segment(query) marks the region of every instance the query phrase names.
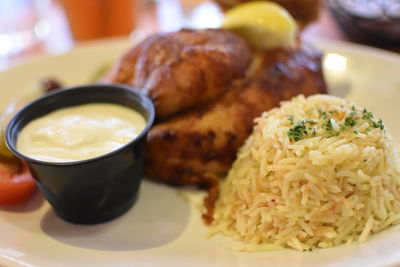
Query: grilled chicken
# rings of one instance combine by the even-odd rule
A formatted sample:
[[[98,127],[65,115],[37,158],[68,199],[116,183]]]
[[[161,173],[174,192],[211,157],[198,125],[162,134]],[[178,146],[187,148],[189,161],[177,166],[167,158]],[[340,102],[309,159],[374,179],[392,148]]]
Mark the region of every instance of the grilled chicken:
[[[229,31],[220,30],[183,30],[171,33],[156,34],[148,38],[124,55],[105,80],[106,82],[128,84],[141,90],[151,97],[156,107],[157,118],[164,118],[222,94],[232,80],[244,75],[251,61],[252,55],[247,43],[240,37]]]
[[[208,222],[212,221],[214,203],[218,193],[218,176],[226,173],[229,169],[235,158],[237,150],[251,133],[253,125],[253,120],[263,112],[279,105],[281,101],[289,99],[299,94],[308,95],[320,93],[326,93],[326,88],[322,75],[319,56],[305,51],[294,51],[282,49],[266,52],[256,57],[255,68],[249,76],[244,79],[235,81],[231,89],[219,98],[205,105],[157,125],[150,130],[148,138],[146,169],[147,176],[160,181],[176,185],[197,184],[209,189],[209,194],[205,201],[208,211],[203,218]]]
[[[281,49],[266,52],[257,59],[259,66],[246,78],[235,81],[232,85],[230,90],[220,97],[206,104],[154,126],[149,132],[148,139],[147,175],[167,183],[179,185],[186,184],[202,184],[205,180],[202,174],[224,174],[230,167],[235,158],[237,149],[241,146],[252,131],[253,120],[263,112],[279,105],[281,101],[289,99],[299,94],[308,95],[326,92],[319,63],[320,57],[303,51],[293,51]]]
[[[279,105],[281,101],[289,99],[300,94],[306,95],[326,93],[326,86],[322,75],[320,55],[303,49],[279,49],[267,51],[251,51],[243,40],[231,32],[224,30],[182,30],[174,33],[160,34],[150,37],[126,54],[107,77],[106,81],[131,85],[147,93],[155,103],[158,123],[150,130],[147,141],[147,151],[145,171],[148,178],[174,185],[197,185],[208,189],[209,195],[205,202],[208,212],[204,217],[209,223],[212,219],[214,202],[218,193],[218,177],[226,173],[235,159],[237,150],[251,133],[254,119],[263,112]]]

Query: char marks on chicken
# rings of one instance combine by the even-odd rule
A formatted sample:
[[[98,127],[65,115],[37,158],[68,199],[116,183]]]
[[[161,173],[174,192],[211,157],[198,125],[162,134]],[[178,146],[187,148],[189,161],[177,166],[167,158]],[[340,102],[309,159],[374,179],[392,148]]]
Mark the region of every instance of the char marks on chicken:
[[[308,95],[326,93],[326,87],[323,77],[321,65],[321,56],[317,53],[309,50],[284,48],[266,51],[251,51],[243,39],[231,32],[224,30],[201,30],[193,31],[183,30],[176,32],[152,36],[134,48],[124,56],[107,78],[108,81],[129,84],[146,92],[155,102],[159,123],[153,126],[148,135],[145,171],[147,177],[155,180],[174,185],[197,185],[208,189],[208,196],[205,202],[208,212],[203,216],[207,222],[212,221],[213,208],[218,192],[218,178],[226,174],[235,159],[237,151],[251,133],[254,119],[265,111],[278,106],[281,101],[288,100],[299,94]],[[185,50],[190,50],[195,43],[195,54],[187,56]],[[172,54],[172,60],[167,56]],[[191,40],[190,35],[196,40]]]
[[[228,30],[182,30],[177,32],[156,34],[146,39],[124,55],[106,78],[105,82],[128,84],[141,90],[151,97],[155,105],[158,119],[162,119],[211,99],[223,93],[235,78],[244,76],[252,58],[251,50],[243,39]]]

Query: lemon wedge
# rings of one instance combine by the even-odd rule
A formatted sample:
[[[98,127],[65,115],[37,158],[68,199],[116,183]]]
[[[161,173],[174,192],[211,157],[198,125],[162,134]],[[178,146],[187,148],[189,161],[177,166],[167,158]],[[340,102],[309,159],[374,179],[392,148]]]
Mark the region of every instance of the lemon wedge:
[[[289,14],[287,10],[282,7],[278,4],[268,1],[252,1],[240,4],[231,9],[226,12],[222,22],[222,28],[233,30],[246,39],[253,47],[261,49],[270,49],[282,46],[290,47],[294,45],[297,25],[293,17]]]
[[[28,101],[29,103],[28,99],[24,98],[16,98],[11,101],[10,102],[4,110],[5,111],[0,111],[0,156],[4,156],[9,158],[13,157],[13,155],[6,145],[5,138],[6,127],[11,119],[19,109],[21,109]]]
[[[6,145],[5,139],[5,135],[6,127],[8,123],[9,119],[10,116],[5,112],[2,114],[0,114],[0,156],[4,156],[9,158],[13,156],[13,155]],[[7,112],[7,109],[6,110]]]

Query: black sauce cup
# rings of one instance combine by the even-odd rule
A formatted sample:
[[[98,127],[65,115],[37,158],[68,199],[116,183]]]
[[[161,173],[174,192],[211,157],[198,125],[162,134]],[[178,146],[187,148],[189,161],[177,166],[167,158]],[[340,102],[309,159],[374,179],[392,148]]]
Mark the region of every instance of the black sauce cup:
[[[50,93],[27,105],[15,115],[9,123],[6,132],[6,143],[10,150],[18,157],[27,162],[37,185],[53,208],[57,215],[67,221],[82,224],[93,224],[108,221],[126,212],[136,201],[140,184],[143,174],[144,143],[148,132],[154,120],[154,107],[150,99],[143,94],[129,87],[121,85],[116,85],[94,84],[96,85],[81,86]],[[24,127],[31,121],[58,109],[88,103],[110,103],[119,104],[134,109],[144,116],[147,122],[146,126],[138,136],[122,147],[109,153],[91,159],[64,163],[47,162],[31,158],[18,151],[16,144],[19,134]]]

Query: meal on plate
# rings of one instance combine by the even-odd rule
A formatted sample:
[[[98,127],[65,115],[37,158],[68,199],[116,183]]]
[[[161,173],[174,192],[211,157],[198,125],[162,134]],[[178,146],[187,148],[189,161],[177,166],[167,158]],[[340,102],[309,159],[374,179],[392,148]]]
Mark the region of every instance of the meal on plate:
[[[274,4],[260,4],[241,7],[245,13],[260,7],[273,12],[281,21],[277,24],[286,26],[281,28],[287,30],[271,35],[280,36],[278,45],[269,35],[266,42],[259,40],[267,49],[256,49],[248,44],[247,39],[233,31],[222,29],[192,30],[181,30],[177,32],[154,34],[126,53],[114,67],[106,79],[107,82],[128,84],[140,89],[150,96],[155,104],[158,122],[149,132],[147,144],[146,176],[155,180],[175,185],[198,185],[208,188],[210,194],[206,204],[209,210],[204,218],[210,223],[212,219],[212,207],[218,191],[218,178],[226,174],[235,158],[237,150],[244,142],[251,132],[254,119],[264,111],[277,106],[280,102],[300,94],[309,95],[327,92],[322,73],[320,54],[300,46],[291,47],[295,32],[291,27],[293,21],[283,9]],[[227,15],[228,26],[238,30],[233,21],[238,12],[234,11]]]
[[[278,249],[284,247],[291,247],[302,251],[330,247],[355,240],[364,242],[369,234],[378,232],[400,221],[400,162],[393,145],[391,137],[387,132],[382,121],[375,118],[372,113],[340,98],[326,95],[318,95],[309,97],[298,96],[276,108],[264,113],[257,119],[253,132],[239,152],[236,160],[226,179],[222,183],[220,195],[216,205],[212,227],[212,234],[219,232],[243,241],[247,244],[237,249],[250,251]]]
[[[286,10],[274,3],[267,1],[241,4],[226,13],[222,29],[182,30],[174,32],[154,34],[132,48],[119,58],[102,82],[125,84],[135,87],[149,96],[156,106],[156,122],[147,137],[145,170],[147,178],[173,185],[195,185],[209,190],[204,204],[207,210],[203,217],[211,227],[211,235],[220,233],[245,242],[237,249],[247,251],[270,250],[288,247],[302,251],[330,247],[355,240],[364,242],[370,234],[378,232],[400,221],[400,163],[395,153],[391,138],[382,121],[375,118],[371,112],[345,100],[328,95],[322,71],[320,53],[304,47],[296,37],[296,23]],[[25,165],[13,159],[3,146],[0,156],[0,177],[7,177],[1,173],[9,173],[8,183],[13,185],[13,177],[23,174],[33,183]],[[232,7],[243,0],[222,1]],[[4,181],[0,179],[0,205]],[[32,192],[34,187],[26,186],[26,192]]]
[[[299,45],[295,45],[296,26],[292,17],[282,7],[270,2],[258,2],[239,6],[226,15],[224,25],[227,29],[181,30],[177,32],[154,34],[128,51],[115,65],[103,82],[122,83],[134,86],[149,95],[155,103],[158,123],[149,134],[147,148],[146,173],[149,178],[175,185],[195,184],[208,188],[210,193],[208,201],[209,215],[218,190],[218,177],[225,174],[229,169],[235,157],[237,150],[251,132],[254,118],[266,110],[278,105],[280,101],[289,99],[298,94],[308,95],[327,92],[321,69],[321,55],[313,51],[304,49]],[[261,26],[255,21],[243,25],[240,14],[249,14],[256,10],[264,10],[256,16],[264,16]],[[253,29],[260,29],[263,34],[256,38],[258,32]],[[206,216],[207,221],[211,221],[212,217]]]
[[[105,78],[104,82],[128,84],[141,90],[151,97],[155,104],[158,123],[151,129],[147,143],[146,174],[149,178],[174,185],[196,185],[208,188],[209,194],[206,203],[208,210],[204,217],[208,223],[212,221],[213,205],[218,193],[219,178],[226,174],[235,158],[237,150],[244,142],[251,132],[254,119],[264,111],[276,106],[281,102],[299,94],[307,95],[326,93],[326,86],[322,75],[321,56],[318,52],[305,48],[295,42],[296,25],[292,17],[282,8],[276,4],[266,1],[241,5],[227,12],[222,26],[227,29],[181,30],[176,32],[155,34],[149,37],[122,56]],[[251,23],[243,23],[241,14],[252,14],[257,10],[262,10],[255,16],[243,16]],[[262,17],[263,24],[258,24],[252,17]]]

